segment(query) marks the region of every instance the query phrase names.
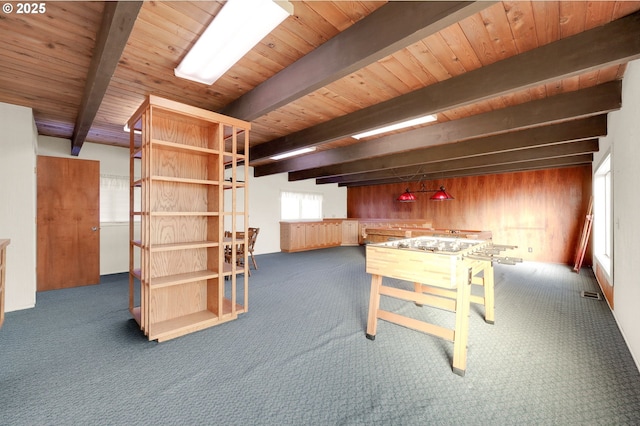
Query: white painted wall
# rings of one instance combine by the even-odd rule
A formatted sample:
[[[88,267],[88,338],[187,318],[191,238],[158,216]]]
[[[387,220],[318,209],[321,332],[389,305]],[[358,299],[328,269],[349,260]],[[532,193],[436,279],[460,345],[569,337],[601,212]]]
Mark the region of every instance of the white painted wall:
[[[31,109],[18,106],[0,103],[0,239],[12,239],[7,251],[5,308],[6,312],[34,307],[36,292],[36,192],[35,155],[37,131]]]
[[[125,148],[89,143],[84,144],[78,157],[70,155],[70,140],[45,136],[38,136],[30,109],[0,103],[0,181],[12,183],[2,185],[0,191],[0,238],[8,238],[12,240],[8,255],[6,312],[35,306],[36,300],[36,177],[34,173],[37,155],[50,156],[100,161],[100,174],[129,176],[129,151]],[[249,190],[249,226],[261,228],[256,247],[256,254],[279,252],[280,190],[289,190],[322,193],[324,197],[324,218],[346,217],[346,189],[333,185],[316,186],[313,180],[288,183],[286,173],[272,176],[250,179]],[[102,224],[100,232],[100,275],[127,272],[129,263],[128,238],[128,223],[116,224]]]
[[[337,218],[346,217],[346,188],[340,187],[336,184],[316,185],[314,180],[288,182],[286,174],[249,179],[249,226],[261,228],[255,248],[255,254],[262,254],[280,251],[280,236],[279,232],[280,210],[279,198],[281,190],[323,193],[323,215],[327,218]],[[100,259],[100,275],[124,272],[128,271],[128,223],[123,224],[110,224],[101,228],[100,241],[101,254]],[[90,143],[84,143],[78,158],[100,161],[100,174],[129,176],[129,149]],[[38,155],[54,156],[76,158],[70,156],[70,140],[39,136]],[[241,172],[237,178],[245,179]],[[249,168],[252,174],[254,168]]]
[[[638,190],[640,183],[640,59],[628,64],[623,81],[622,109],[608,114],[608,136],[600,139],[600,150],[594,159],[594,170],[609,150],[612,157],[613,185],[613,243],[614,315],[637,364],[640,368],[640,280],[637,269],[640,264],[640,251],[638,247],[640,240],[640,194]]]
[[[314,179],[309,180],[289,182],[287,173],[254,178],[250,179],[249,196],[249,227],[260,227],[260,233],[256,242],[255,254],[271,253],[280,251],[280,192],[284,190],[290,191],[323,193],[323,218],[345,218],[347,214],[347,189],[336,184],[316,185]]]

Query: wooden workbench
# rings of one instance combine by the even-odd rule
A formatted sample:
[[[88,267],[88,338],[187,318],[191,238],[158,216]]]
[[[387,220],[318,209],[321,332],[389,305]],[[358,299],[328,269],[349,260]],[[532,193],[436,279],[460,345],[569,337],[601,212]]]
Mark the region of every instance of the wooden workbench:
[[[468,258],[474,253],[479,252],[493,245],[490,241],[450,238],[419,237],[385,243],[367,245],[366,251],[366,272],[372,274],[368,319],[366,337],[374,341],[377,330],[377,320],[380,319],[439,337],[454,343],[452,366],[454,373],[464,376],[466,364],[470,303],[477,303],[485,306],[485,322],[494,324],[494,287],[493,266],[491,261]],[[426,305],[450,311],[455,313],[455,326],[453,330],[380,309],[380,296],[387,296],[415,303],[420,306]],[[383,277],[387,277],[414,282],[414,292],[383,285]],[[443,251],[436,247],[432,249],[416,248],[419,241],[447,244],[455,251]],[[481,285],[484,289],[483,296],[471,296],[471,284]]]
[[[400,226],[396,227],[376,226],[371,226],[363,229],[362,235],[365,243],[377,243],[423,236],[444,237],[450,237],[483,240],[492,240],[492,235],[491,231],[468,230],[446,229],[439,229],[420,227],[414,227]]]

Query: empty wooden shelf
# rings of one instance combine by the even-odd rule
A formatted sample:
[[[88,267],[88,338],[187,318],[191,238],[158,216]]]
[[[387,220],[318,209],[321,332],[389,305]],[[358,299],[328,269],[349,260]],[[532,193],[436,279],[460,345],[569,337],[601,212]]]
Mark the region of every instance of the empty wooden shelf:
[[[249,123],[204,110],[150,95],[128,122],[130,130],[130,284],[129,309],[149,340],[163,341],[232,320],[248,308],[248,278],[240,264],[247,262],[225,263],[224,248],[224,229],[246,236],[248,204],[248,175],[245,170],[248,160]]]

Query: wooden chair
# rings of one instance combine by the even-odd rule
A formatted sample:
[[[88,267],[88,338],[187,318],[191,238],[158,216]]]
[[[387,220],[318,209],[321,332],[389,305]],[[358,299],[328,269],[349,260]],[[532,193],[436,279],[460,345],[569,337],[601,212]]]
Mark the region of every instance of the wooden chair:
[[[247,246],[246,250],[253,264],[254,269],[258,269],[253,253],[256,240],[259,232],[259,228],[249,228],[248,231]],[[235,248],[236,252],[236,261],[239,266],[244,266],[244,262],[245,248],[244,244],[237,244]],[[231,263],[233,246],[227,245],[225,248],[225,258],[226,262]],[[236,232],[236,239],[241,242],[244,238],[244,232]],[[230,231],[225,231],[225,238],[231,238],[232,235]],[[251,276],[250,266],[247,264],[247,271],[249,276]]]
[[[225,262],[227,263],[231,263],[232,253],[232,249],[231,245],[227,245],[225,244],[224,248]],[[225,239],[229,238],[229,240],[232,236],[232,234],[229,230],[224,232],[224,237]]]
[[[248,241],[247,250],[249,257],[250,257],[254,267],[257,271],[258,267],[254,257],[254,248],[260,229],[261,228],[254,228],[250,227],[248,230],[249,234],[248,235]]]

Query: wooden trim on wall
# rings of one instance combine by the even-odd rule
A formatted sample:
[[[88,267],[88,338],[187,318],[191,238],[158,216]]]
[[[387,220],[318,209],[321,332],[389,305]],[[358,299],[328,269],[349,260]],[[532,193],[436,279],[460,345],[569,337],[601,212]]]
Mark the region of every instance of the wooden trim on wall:
[[[604,296],[608,303],[611,310],[614,310],[613,284],[610,282],[609,277],[596,259],[593,263],[593,270],[597,281]]]

